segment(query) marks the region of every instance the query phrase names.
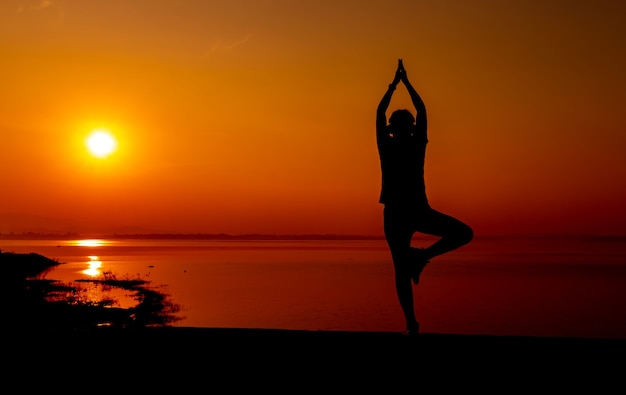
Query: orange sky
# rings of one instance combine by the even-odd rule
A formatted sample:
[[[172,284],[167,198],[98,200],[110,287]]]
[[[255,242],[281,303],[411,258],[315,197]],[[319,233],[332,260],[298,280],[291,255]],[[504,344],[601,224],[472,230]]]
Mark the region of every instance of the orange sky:
[[[426,160],[427,193],[432,206],[468,222],[478,235],[563,233],[626,234],[626,120],[623,108],[626,98],[626,2],[504,1],[319,0],[315,2],[236,0],[226,1],[172,0],[5,0],[0,3],[0,37],[2,88],[0,92],[0,189],[0,233],[28,231],[64,232],[301,233],[382,234],[382,207],[378,203],[380,171],[374,136],[374,111],[394,73],[398,58],[403,58],[409,77],[425,100],[429,113],[429,144]],[[104,160],[89,156],[82,141],[96,127],[107,127],[118,138],[118,152]],[[399,88],[390,109],[409,106],[406,94]]]

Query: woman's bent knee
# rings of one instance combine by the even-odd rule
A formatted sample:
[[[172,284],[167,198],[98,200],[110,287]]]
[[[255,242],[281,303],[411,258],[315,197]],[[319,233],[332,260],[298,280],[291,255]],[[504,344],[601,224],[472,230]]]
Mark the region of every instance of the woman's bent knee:
[[[468,243],[472,241],[474,234],[473,229],[469,226],[464,224],[463,228],[462,229],[459,233],[459,238],[463,245]]]

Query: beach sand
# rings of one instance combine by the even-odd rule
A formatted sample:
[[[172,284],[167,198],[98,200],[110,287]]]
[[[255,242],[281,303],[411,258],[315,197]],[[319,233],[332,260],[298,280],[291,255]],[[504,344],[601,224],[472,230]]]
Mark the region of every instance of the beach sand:
[[[590,390],[594,393],[624,393],[626,339],[512,337],[423,333],[411,339],[399,333],[314,331],[260,329],[169,327],[151,327],[133,330],[106,328],[72,331],[30,329],[9,335],[7,360],[12,362],[4,377],[17,377],[11,370],[39,378],[29,385],[54,384],[69,390],[74,387],[132,391],[214,392],[225,393],[268,390],[293,393],[382,391],[386,393],[427,391],[436,393],[465,392],[470,389],[504,394],[525,391],[563,393],[570,390]]]

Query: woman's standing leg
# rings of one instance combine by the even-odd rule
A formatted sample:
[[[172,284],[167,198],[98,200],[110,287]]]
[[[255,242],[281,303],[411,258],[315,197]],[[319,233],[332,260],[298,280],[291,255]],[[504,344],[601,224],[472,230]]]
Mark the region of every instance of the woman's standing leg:
[[[413,233],[408,218],[409,216],[401,210],[385,207],[384,212],[384,231],[386,240],[390,250],[394,266],[395,284],[397,294],[406,322],[407,334],[416,334],[419,330],[419,324],[415,316],[412,284],[411,283],[411,269],[412,265],[410,252],[411,250],[411,241]]]

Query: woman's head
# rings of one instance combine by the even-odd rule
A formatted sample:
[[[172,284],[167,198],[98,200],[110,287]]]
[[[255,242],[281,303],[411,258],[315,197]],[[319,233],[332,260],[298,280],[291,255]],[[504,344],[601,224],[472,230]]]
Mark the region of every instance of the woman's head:
[[[392,113],[389,119],[389,127],[394,133],[410,132],[413,128],[415,124],[415,118],[409,110],[405,109],[399,109]]]

